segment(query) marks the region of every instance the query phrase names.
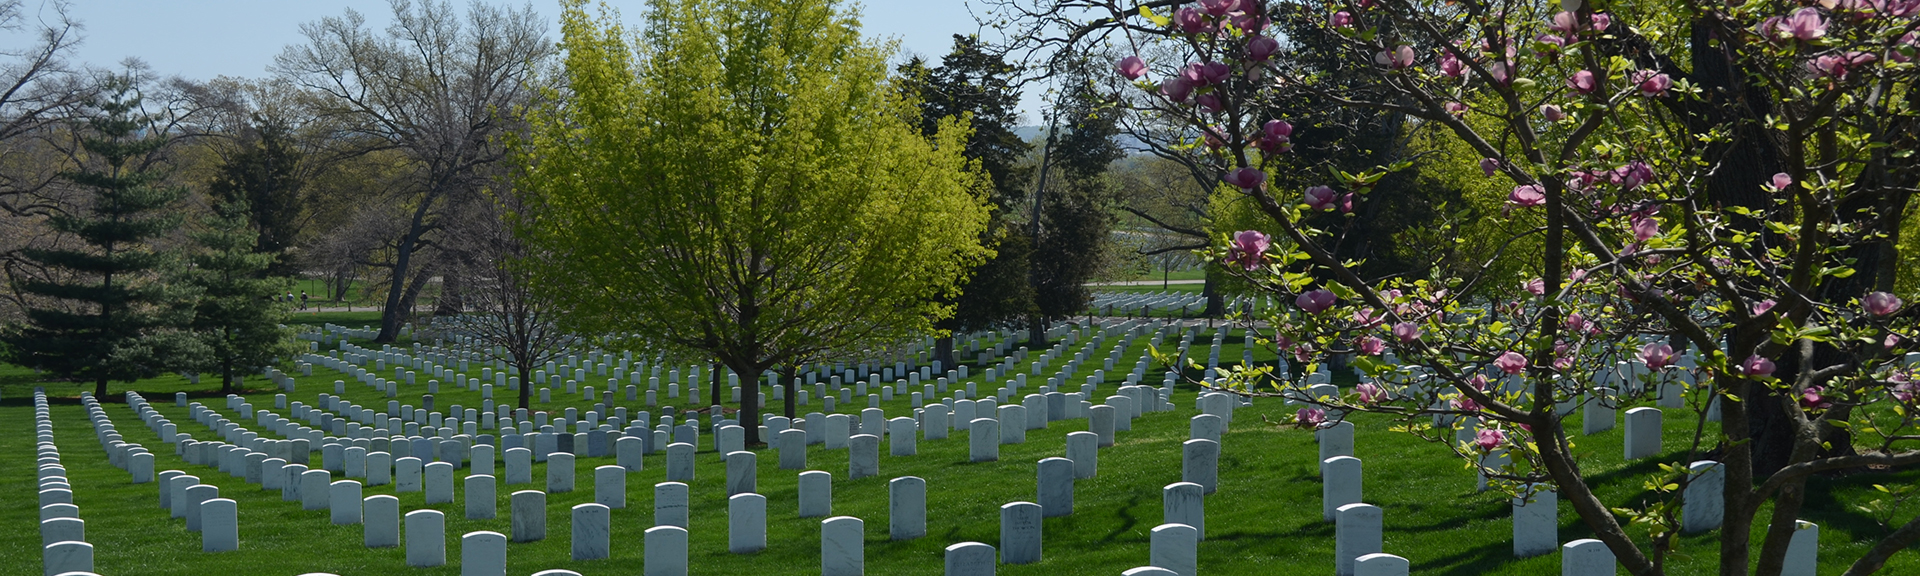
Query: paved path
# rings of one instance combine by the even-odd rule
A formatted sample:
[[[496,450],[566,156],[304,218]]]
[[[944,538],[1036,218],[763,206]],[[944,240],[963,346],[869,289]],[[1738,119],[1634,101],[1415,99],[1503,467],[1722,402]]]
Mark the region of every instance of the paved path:
[[[1088,286],[1145,286],[1169,284],[1205,284],[1205,279],[1185,279],[1181,280],[1149,280],[1087,283]]]

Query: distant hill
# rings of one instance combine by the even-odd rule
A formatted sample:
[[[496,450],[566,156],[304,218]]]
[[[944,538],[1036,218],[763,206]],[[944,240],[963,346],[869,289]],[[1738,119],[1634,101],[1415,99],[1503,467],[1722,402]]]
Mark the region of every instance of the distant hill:
[[[1013,128],[1013,132],[1022,139],[1031,143],[1037,148],[1044,145],[1046,126],[1018,126]],[[1130,154],[1137,154],[1144,153],[1146,149],[1138,140],[1128,135],[1122,134],[1116,138],[1120,146]]]

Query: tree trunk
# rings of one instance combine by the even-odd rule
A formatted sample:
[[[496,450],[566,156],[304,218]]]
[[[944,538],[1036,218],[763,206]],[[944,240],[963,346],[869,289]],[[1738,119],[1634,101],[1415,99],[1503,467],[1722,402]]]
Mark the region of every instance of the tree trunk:
[[[1027,318],[1029,336],[1027,344],[1030,351],[1038,351],[1046,348],[1048,344],[1048,339],[1046,335],[1046,321],[1038,315],[1032,315]]]
[[[223,360],[221,364],[222,378],[222,385],[221,390],[223,394],[230,394],[234,392],[232,383],[233,377],[233,369],[232,362],[228,360]]]
[[[107,390],[108,380],[107,376],[101,375],[96,378],[94,396],[97,401],[105,401]]]
[[[942,368],[951,369],[959,364],[955,361],[954,350],[954,338],[950,332],[949,334],[936,338],[934,345],[934,359],[942,363]]]
[[[783,412],[790,422],[796,418],[796,389],[797,385],[794,371],[791,367],[781,373],[781,384],[784,388],[784,395]]]
[[[519,375],[518,400],[518,407],[522,409],[530,409],[530,400],[532,385],[530,378],[531,374],[525,361],[517,363],[516,370]]]
[[[396,255],[391,274],[385,308],[382,312],[381,329],[374,342],[385,344],[395,342],[401,325],[411,316],[412,293],[417,293],[417,283],[410,290],[408,279],[412,266],[412,260],[420,240],[425,233],[425,221],[437,194],[428,194],[414,211],[408,231],[396,248]]]
[[[1206,299],[1205,310],[1201,313],[1201,317],[1216,318],[1224,315],[1224,302],[1213,274],[1208,273],[1203,284],[1202,294]]]
[[[710,366],[709,376],[711,393],[711,401],[710,406],[723,406],[722,401],[723,396],[722,391],[723,383],[721,382],[720,375],[722,364],[715,360]]]

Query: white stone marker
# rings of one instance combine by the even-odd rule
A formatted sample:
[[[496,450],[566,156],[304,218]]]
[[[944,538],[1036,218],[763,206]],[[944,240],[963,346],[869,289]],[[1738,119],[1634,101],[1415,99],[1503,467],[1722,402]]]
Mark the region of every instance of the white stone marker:
[[[917,454],[917,423],[913,417],[897,417],[887,421],[887,430],[890,452],[891,456],[912,456]]]
[[[1796,527],[1788,545],[1781,576],[1815,576],[1817,567],[1819,527],[1813,523],[1802,520],[1796,520]]]
[[[1182,524],[1196,528],[1196,540],[1204,540],[1205,528],[1205,510],[1204,489],[1197,484],[1186,482],[1180,482],[1167,485],[1163,489],[1163,524]]]
[[[1645,407],[1627,409],[1625,423],[1624,457],[1629,461],[1658,455],[1661,448],[1661,425],[1662,415],[1660,409]]]
[[[1220,442],[1222,437],[1224,422],[1219,416],[1208,414],[1201,414],[1190,418],[1190,439],[1205,439]],[[1321,436],[1321,432],[1317,431],[1315,436]],[[1322,441],[1324,454],[1324,438]]]
[[[989,418],[976,418],[969,423],[968,430],[971,462],[989,462],[998,460],[1000,438],[999,421]]]
[[[688,533],[686,529],[678,526],[656,526],[646,530],[644,536],[644,553],[643,576],[687,576],[689,567],[687,551],[688,547]]]
[[[55,576],[71,573],[92,573],[94,568],[93,555],[94,547],[86,542],[68,541],[55,543],[43,547],[43,564],[45,576]]]
[[[854,480],[879,475],[879,451],[880,437],[866,434],[853,435],[849,440],[849,479]]]
[[[1613,576],[1617,569],[1614,555],[1604,542],[1594,539],[1581,539],[1566,543],[1561,547],[1562,561],[1562,576]]]
[[[692,482],[695,478],[695,462],[694,458],[695,448],[693,444],[682,442],[677,442],[667,446],[667,465],[666,480],[677,482]]]
[[[496,478],[490,475],[468,475],[464,480],[464,503],[465,517],[470,520],[491,519],[497,517],[497,483]]]
[[[510,521],[511,537],[513,542],[530,542],[543,540],[546,535],[547,522],[546,493],[536,490],[522,490],[514,492],[510,495]]]
[[[1383,541],[1383,514],[1381,509],[1369,504],[1355,503],[1341,506],[1337,511],[1336,532],[1336,576],[1355,576],[1355,559],[1361,556],[1381,552]]]
[[[507,537],[496,532],[486,531],[478,531],[465,534],[461,539],[461,576],[506,576],[506,567]]]
[[[822,471],[809,471],[799,474],[797,487],[799,508],[797,516],[803,518],[831,516],[832,511],[832,485],[830,473]]]
[[[550,493],[562,493],[574,491],[575,486],[575,455],[564,453],[556,453],[549,456],[546,471],[546,491]]]
[[[729,497],[740,494],[757,492],[757,463],[755,454],[747,451],[734,451],[726,455],[726,489]]]
[[[745,446],[744,436],[745,428],[738,426],[722,426],[715,432],[715,445],[718,452],[722,454],[729,454],[733,452],[744,450]]]
[[[994,576],[997,566],[996,550],[992,546],[977,542],[963,542],[946,547],[944,576]]]
[[[382,451],[368,453],[366,461],[366,486],[379,486],[391,484],[394,467],[391,453]],[[267,465],[263,463],[263,469]]]
[[[233,499],[215,498],[200,503],[202,547],[203,552],[221,552],[237,550],[239,539],[237,523],[237,504]]]
[[[757,552],[766,549],[766,499],[763,495],[752,493],[743,493],[730,496],[728,509],[729,519],[729,552],[737,554],[741,554]]]
[[[836,449],[845,448],[851,433],[851,418],[844,414],[830,414],[825,417],[825,428],[823,444],[826,449]]]
[[[617,465],[630,472],[638,472],[643,470],[643,458],[645,451],[645,443],[641,438],[632,436],[625,436],[615,441],[615,446]]]
[[[330,473],[323,469],[306,471],[301,475],[300,488],[300,493],[303,510],[311,511],[326,510],[330,502],[329,487],[332,481]]]
[[[1029,412],[1025,406],[1017,405],[1006,405],[998,408],[998,420],[1000,424],[1000,444],[1023,444],[1025,440]]]
[[[1582,425],[1583,435],[1591,435],[1599,432],[1613,429],[1615,425],[1615,409],[1612,404],[1613,400],[1607,397],[1611,390],[1604,387],[1597,387],[1587,394],[1587,398],[1582,410]]]
[[[445,521],[444,514],[436,510],[416,510],[405,514],[406,537],[406,564],[411,567],[437,567],[445,564]]]
[[[1040,505],[1027,502],[1014,502],[1003,505],[1001,509],[1000,544],[1001,562],[1005,564],[1028,564],[1041,561],[1042,553],[1042,510]]]
[[[128,470],[131,476],[131,482],[135,484],[147,483],[154,480],[154,457],[151,453],[140,452],[132,454],[128,457]]]
[[[182,474],[171,479],[169,488],[171,505],[170,510],[170,518],[187,518],[186,497],[185,492],[189,487],[201,484],[196,476]],[[283,490],[283,500],[288,492]]]
[[[422,488],[421,480],[422,466],[419,458],[409,456],[397,459],[394,463],[395,469],[395,492],[420,492]]]
[[[580,561],[606,559],[610,557],[610,510],[607,506],[596,503],[585,503],[572,506],[572,560]]]
[[[1319,450],[1319,461],[1322,462],[1321,472],[1324,477],[1324,463],[1327,459],[1339,456],[1354,456],[1355,443],[1354,438],[1355,428],[1351,422],[1342,421],[1337,423],[1323,423],[1315,432]],[[1194,420],[1197,427],[1200,416],[1196,416]]]
[[[689,528],[689,500],[690,496],[688,485],[678,482],[663,482],[655,485],[654,510],[656,526],[676,526],[682,528]]]
[[[822,520],[821,537],[821,558],[822,576],[864,576],[864,523],[859,518],[840,516]]]
[[[1183,445],[1183,461],[1182,481],[1199,484],[1204,488],[1206,493],[1211,494],[1217,489],[1218,467],[1220,443],[1209,440],[1188,440]]]
[[[1179,576],[1177,572],[1156,566],[1143,566],[1129,569],[1121,573],[1124,576]]]
[[[469,450],[469,474],[490,475],[495,475],[495,457],[494,446],[489,444],[473,445]]]
[[[1355,559],[1355,576],[1409,576],[1411,567],[1410,562],[1404,558],[1389,554],[1381,553],[1374,553],[1361,556]]]
[[[924,427],[924,437],[928,440],[935,440],[946,439],[949,434],[951,418],[950,409],[945,405],[936,403],[926,407],[923,413]]]
[[[1109,447],[1114,445],[1114,438],[1116,410],[1113,406],[1102,404],[1091,407],[1089,411],[1089,430],[1097,435],[1099,447]]]
[[[1037,499],[1042,508],[1042,517],[1063,517],[1072,515],[1074,504],[1074,482],[1075,478],[1074,461],[1063,458],[1054,457],[1040,460],[1037,467]]]
[[[1681,530],[1683,534],[1695,534],[1716,529],[1721,526],[1724,513],[1724,481],[1725,467],[1717,461],[1704,460],[1693,462],[1689,467],[1690,480],[1683,494],[1684,502],[1682,513]]]
[[[778,433],[776,442],[779,452],[779,469],[786,470],[803,470],[806,466],[806,456],[807,432],[799,429],[788,429]]]
[[[1360,460],[1349,456],[1342,456],[1329,459],[1323,463],[1323,521],[1335,522],[1337,509],[1344,505],[1362,502],[1362,469]]]
[[[189,487],[185,492],[185,511],[189,531],[199,532],[202,528],[201,523],[203,518],[199,506],[206,501],[220,497],[217,486],[201,484]]]
[[[531,483],[532,467],[532,450],[523,447],[507,448],[503,453],[506,484],[510,485]]]
[[[1182,524],[1162,524],[1152,529],[1150,537],[1150,565],[1169,570],[1181,576],[1197,576],[1198,533],[1195,528]]]
[[[908,476],[893,479],[889,483],[889,530],[891,540],[907,540],[923,537],[927,534],[926,522],[927,518],[926,503],[926,480],[917,477]]]
[[[70,517],[61,517],[42,520],[40,524],[40,531],[42,538],[42,546],[64,541],[85,541],[85,523],[82,519]]]
[[[1079,479],[1089,479],[1095,477],[1098,471],[1098,435],[1090,432],[1079,431],[1068,433],[1066,439],[1066,458],[1074,462],[1074,478]]]
[[[1532,492],[1527,498],[1512,498],[1513,532],[1513,550],[1516,558],[1525,558],[1549,554],[1558,548],[1557,495],[1550,487],[1542,485],[1530,485]]]
[[[348,525],[360,523],[362,519],[362,486],[360,482],[352,480],[341,480],[332,482],[329,486],[330,501],[329,506],[331,523],[335,525]]]
[[[363,546],[370,548],[395,547],[400,546],[400,520],[398,499],[390,495],[377,495],[364,498],[361,504],[363,511]]]

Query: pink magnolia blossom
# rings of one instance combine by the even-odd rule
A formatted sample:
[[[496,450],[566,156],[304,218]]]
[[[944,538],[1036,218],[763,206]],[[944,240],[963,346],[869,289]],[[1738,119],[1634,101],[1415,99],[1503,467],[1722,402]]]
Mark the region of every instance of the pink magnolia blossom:
[[[1649,217],[1638,218],[1632,225],[1633,235],[1637,241],[1646,241],[1661,235],[1660,224],[1657,219]]]
[[[1641,97],[1663,97],[1672,85],[1672,80],[1668,75],[1650,70],[1642,70],[1634,72],[1632,78]]]
[[[1305,190],[1304,201],[1312,210],[1325,211],[1332,210],[1338,200],[1338,194],[1328,186],[1313,186]]]
[[[1266,137],[1272,139],[1276,139],[1284,141],[1290,138],[1293,128],[1290,123],[1283,120],[1270,120],[1263,125],[1262,129]]]
[[[1581,314],[1576,312],[1568,315],[1563,322],[1563,326],[1571,332],[1578,333],[1586,333],[1592,328],[1591,323]]]
[[[1331,27],[1342,28],[1351,27],[1354,23],[1352,15],[1345,11],[1338,11],[1331,16],[1330,23]]]
[[[1212,30],[1212,26],[1208,21],[1204,13],[1192,7],[1176,10],[1174,18],[1174,25],[1184,34],[1199,34],[1208,32]]]
[[[1658,371],[1674,363],[1675,357],[1674,351],[1669,345],[1662,343],[1652,343],[1645,346],[1640,350],[1639,357],[1649,368]]]
[[[1442,55],[1438,64],[1440,72],[1444,75],[1451,78],[1459,78],[1463,76],[1465,72],[1465,65],[1456,57],[1450,51]]]
[[[1771,178],[1770,182],[1771,186],[1770,191],[1778,192],[1786,190],[1794,182],[1791,176],[1785,173],[1777,173]]]
[[[1456,118],[1462,118],[1468,108],[1464,103],[1455,101],[1449,101],[1442,106],[1448,114]]]
[[[1757,355],[1752,355],[1740,364],[1741,373],[1751,377],[1767,377],[1772,375],[1776,368],[1775,363],[1768,359]]]
[[[1610,180],[1628,190],[1632,190],[1654,179],[1654,174],[1651,166],[1639,160],[1635,160],[1613,171],[1609,176]]]
[[[1800,403],[1803,408],[1811,410],[1823,410],[1831,407],[1831,401],[1823,396],[1824,387],[1815,385],[1809,386],[1801,393]]]
[[[1482,408],[1476,401],[1464,395],[1458,395],[1450,399],[1449,403],[1454,410],[1466,412],[1477,412]]]
[[[1913,59],[1907,52],[1915,47],[1920,37],[1913,32],[1908,32],[1895,41],[1895,46],[1887,51],[1887,57],[1897,63],[1907,63]],[[1920,1],[1914,1],[1907,4],[1920,8]]]
[[[1419,340],[1422,335],[1421,331],[1418,326],[1410,322],[1403,322],[1395,325],[1392,329],[1392,334],[1403,343],[1410,343]]]
[[[1915,381],[1907,372],[1897,372],[1888,379],[1895,384],[1891,390],[1893,396],[1901,402],[1910,402],[1920,395],[1920,381]]]
[[[1485,175],[1491,177],[1498,171],[1500,165],[1498,159],[1490,158],[1482,158],[1479,162],[1479,166]]]
[[[1386,400],[1387,395],[1385,390],[1376,384],[1369,382],[1357,384],[1355,390],[1359,396],[1362,403],[1370,405],[1375,404]]]
[[[1873,54],[1855,51],[1840,55],[1831,54],[1820,56],[1808,63],[1809,70],[1819,76],[1836,79],[1844,79],[1851,71],[1867,65],[1878,59]]]
[[[1576,32],[1578,28],[1577,14],[1569,11],[1561,11],[1552,16],[1548,24],[1548,28],[1553,31],[1560,34],[1570,34]]]
[[[1235,10],[1239,5],[1239,0],[1199,0],[1199,6],[1208,14],[1214,16],[1223,16]]]
[[[1252,230],[1245,230],[1236,232],[1229,247],[1228,260],[1228,265],[1238,267],[1244,270],[1251,270],[1257,267],[1260,263],[1265,251],[1271,246],[1270,237],[1258,231]]]
[[[1494,359],[1495,366],[1504,372],[1509,375],[1517,375],[1526,369],[1528,362],[1526,358],[1517,352],[1508,351]]]
[[[1890,293],[1877,291],[1867,295],[1862,300],[1863,309],[1870,315],[1878,317],[1889,316],[1899,311],[1903,304],[1900,298]]]
[[[1598,80],[1592,72],[1587,70],[1581,70],[1574,73],[1567,81],[1567,85],[1572,89],[1582,94],[1592,94],[1598,87]]]
[[[1510,84],[1513,80],[1512,66],[1505,62],[1494,62],[1489,64],[1485,67],[1493,81],[1499,84],[1504,85]]]
[[[1550,122],[1559,122],[1566,118],[1566,114],[1559,106],[1551,104],[1541,105],[1539,110],[1543,117]]]
[[[1585,268],[1574,268],[1569,275],[1569,284],[1576,284],[1584,280],[1584,278],[1590,273]]]
[[[1261,170],[1250,167],[1242,167],[1227,175],[1226,182],[1244,190],[1249,190],[1260,187],[1268,176]]]
[[[1506,436],[1504,432],[1498,429],[1488,428],[1483,428],[1477,432],[1475,443],[1481,450],[1493,450],[1506,442]]]
[[[1318,426],[1326,421],[1325,411],[1321,409],[1311,408],[1303,408],[1297,411],[1295,418],[1297,423],[1303,426]]]
[[[1267,60],[1279,51],[1280,46],[1277,40],[1263,36],[1257,36],[1249,41],[1246,48],[1247,60],[1254,62],[1263,62]]]
[[[1367,356],[1377,356],[1384,352],[1385,347],[1385,343],[1382,339],[1372,336],[1366,336],[1359,341],[1357,347],[1360,353]]]
[[[1180,74],[1188,83],[1197,87],[1217,85],[1226,81],[1231,73],[1231,69],[1227,64],[1219,62],[1193,62],[1182,68]]]
[[[1765,314],[1775,306],[1776,302],[1770,298],[1756,303],[1751,308],[1751,315],[1758,316]]]
[[[1803,7],[1777,23],[1777,32],[1782,39],[1794,39],[1802,41],[1812,41],[1824,37],[1827,27],[1827,23],[1816,8],[1808,7]]]
[[[1297,307],[1310,314],[1317,314],[1331,308],[1337,299],[1333,292],[1325,289],[1320,289],[1303,293],[1298,296],[1295,303]]]
[[[1593,13],[1590,18],[1590,29],[1596,32],[1603,32],[1611,27],[1612,21],[1610,14],[1604,13]]]
[[[1353,205],[1355,194],[1349,193],[1341,196],[1337,204],[1338,211],[1344,214],[1353,212]]]
[[[1121,75],[1129,80],[1136,80],[1145,74],[1147,67],[1143,59],[1138,56],[1129,56],[1120,60],[1116,64],[1116,69]]]
[[[1535,296],[1543,296],[1545,293],[1545,285],[1542,278],[1535,278],[1521,282],[1521,285],[1524,290]]]
[[[1890,350],[1898,346],[1902,342],[1902,338],[1899,334],[1889,333],[1883,340],[1883,348]]]
[[[1544,190],[1541,186],[1528,184],[1515,187],[1508,197],[1508,202],[1519,207],[1533,207],[1545,204]]]
[[[1376,53],[1375,58],[1376,64],[1396,69],[1404,69],[1413,65],[1415,58],[1415,54],[1412,48],[1406,45],[1401,45],[1391,51],[1383,51]]]
[[[1223,111],[1224,107],[1217,93],[1206,93],[1195,96],[1195,104],[1204,112],[1210,114],[1217,114]]]
[[[1178,103],[1183,103],[1187,100],[1194,87],[1184,78],[1176,77],[1163,82],[1160,90],[1162,94],[1171,101]]]

